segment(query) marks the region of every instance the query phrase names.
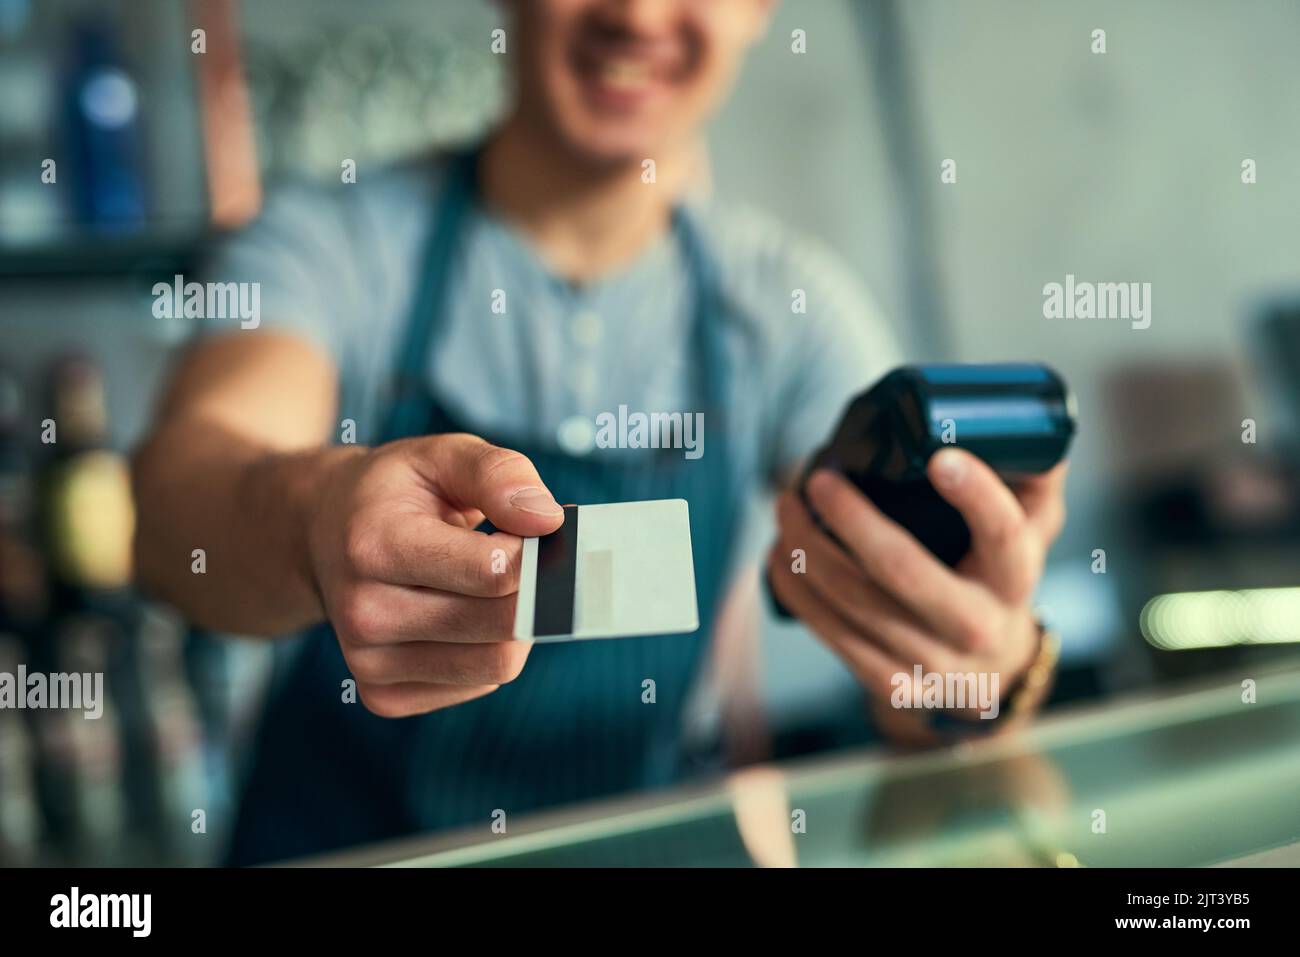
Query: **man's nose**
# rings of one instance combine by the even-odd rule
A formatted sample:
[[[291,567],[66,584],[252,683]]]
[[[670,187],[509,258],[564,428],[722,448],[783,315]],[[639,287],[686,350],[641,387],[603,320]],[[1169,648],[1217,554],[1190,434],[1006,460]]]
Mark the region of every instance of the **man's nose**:
[[[684,4],[683,0],[608,0],[602,7],[608,23],[634,36],[654,37],[670,27],[675,18],[679,15]]]

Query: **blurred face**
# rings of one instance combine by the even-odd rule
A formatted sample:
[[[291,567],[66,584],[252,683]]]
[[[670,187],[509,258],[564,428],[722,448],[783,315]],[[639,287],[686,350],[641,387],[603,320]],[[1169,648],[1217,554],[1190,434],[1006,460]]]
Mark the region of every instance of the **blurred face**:
[[[580,159],[596,163],[636,162],[689,139],[724,99],[747,48],[763,32],[771,0],[513,0],[514,27],[508,39],[516,62],[515,86],[522,120],[540,125]]]

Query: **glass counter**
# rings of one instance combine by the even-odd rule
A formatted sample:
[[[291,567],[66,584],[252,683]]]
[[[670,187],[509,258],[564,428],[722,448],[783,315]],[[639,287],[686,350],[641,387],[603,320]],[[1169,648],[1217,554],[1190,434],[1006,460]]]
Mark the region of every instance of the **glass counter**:
[[[300,862],[310,864],[415,866],[1193,866],[1232,862],[1300,862],[1300,669],[1253,675],[1225,675],[1216,683],[1049,714],[1021,732],[920,752],[900,753],[879,749],[787,764],[755,766],[689,789],[576,806],[509,821],[507,834],[493,834],[490,820],[472,830],[408,839]],[[1243,680],[1255,681],[1255,703],[1246,703]]]

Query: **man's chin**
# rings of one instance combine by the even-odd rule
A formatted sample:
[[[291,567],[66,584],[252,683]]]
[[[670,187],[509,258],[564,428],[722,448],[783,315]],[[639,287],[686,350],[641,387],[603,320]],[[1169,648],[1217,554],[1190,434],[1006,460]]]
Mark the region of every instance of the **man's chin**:
[[[662,138],[649,136],[639,131],[612,131],[607,128],[596,130],[572,130],[564,132],[561,137],[568,151],[577,163],[597,169],[642,168],[643,161],[659,156]]]

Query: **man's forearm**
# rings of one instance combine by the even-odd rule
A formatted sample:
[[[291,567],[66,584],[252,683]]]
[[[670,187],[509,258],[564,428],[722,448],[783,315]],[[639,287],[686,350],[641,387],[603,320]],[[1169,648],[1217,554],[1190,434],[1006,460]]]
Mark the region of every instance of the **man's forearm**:
[[[133,483],[139,513],[135,549],[137,579],[147,591],[178,608],[190,620],[205,627],[238,633],[269,636],[290,633],[324,619],[309,556],[307,529],[319,488],[336,463],[361,451],[355,447],[329,448],[289,453],[267,449],[210,422],[173,422],[164,424],[138,453],[133,463]]]

